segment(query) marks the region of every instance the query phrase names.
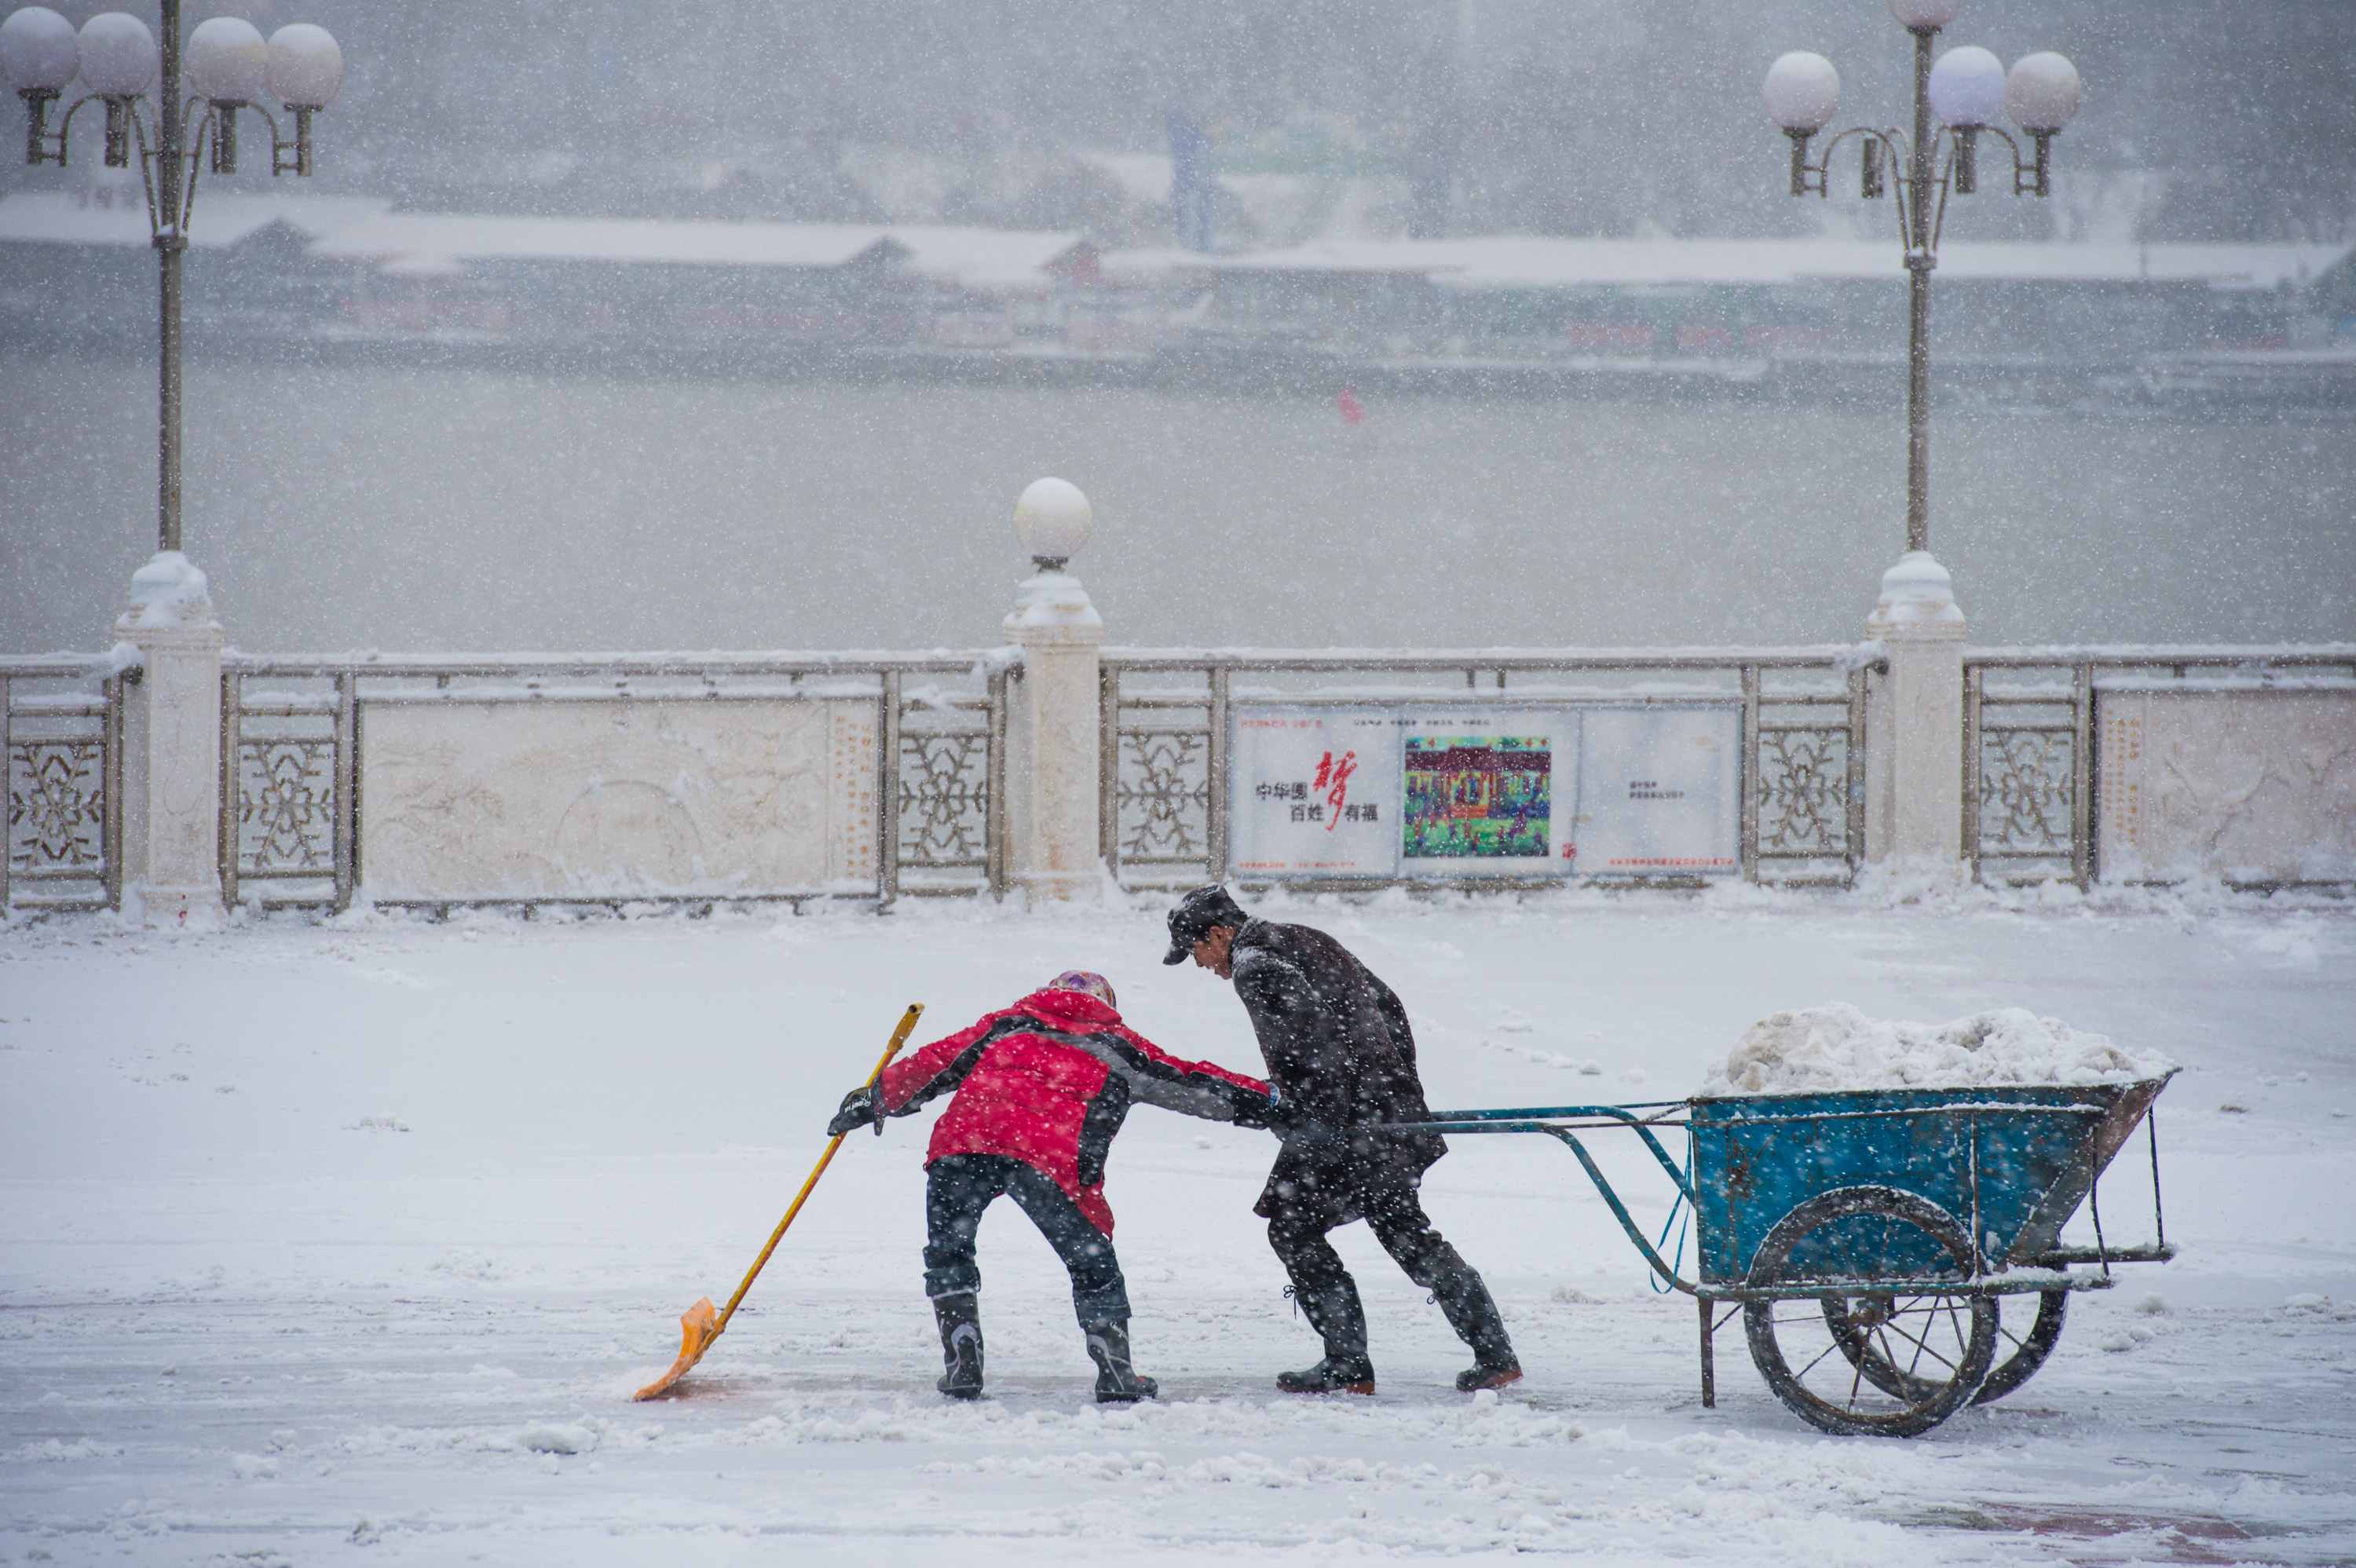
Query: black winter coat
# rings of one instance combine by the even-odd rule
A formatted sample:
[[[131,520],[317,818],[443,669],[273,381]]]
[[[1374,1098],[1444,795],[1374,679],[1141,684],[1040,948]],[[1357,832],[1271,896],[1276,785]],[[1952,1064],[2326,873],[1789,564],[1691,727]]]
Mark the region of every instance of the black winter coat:
[[[1364,1216],[1363,1194],[1416,1179],[1446,1151],[1438,1134],[1352,1132],[1362,1125],[1420,1121],[1430,1115],[1416,1069],[1414,1042],[1406,1012],[1396,994],[1333,938],[1313,928],[1251,920],[1237,933],[1231,952],[1233,983],[1252,1021],[1273,1088],[1301,1123],[1287,1138],[1255,1211],[1262,1218],[1302,1217],[1335,1226]]]

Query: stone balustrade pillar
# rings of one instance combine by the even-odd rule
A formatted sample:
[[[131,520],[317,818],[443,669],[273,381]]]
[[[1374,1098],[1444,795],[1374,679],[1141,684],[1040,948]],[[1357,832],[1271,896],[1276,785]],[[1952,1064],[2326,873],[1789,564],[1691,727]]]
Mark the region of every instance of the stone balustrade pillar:
[[[1021,586],[1016,609],[1002,622],[1005,639],[1022,650],[1021,676],[1010,684],[1004,827],[1009,880],[1033,902],[1093,901],[1100,892],[1098,758],[1099,653],[1104,625],[1083,584],[1062,569],[1090,533],[1093,514],[1081,492],[1063,480],[1048,478],[1027,487],[1018,507],[1014,526],[1039,571]]]
[[[138,650],[138,676],[125,688],[121,810],[123,903],[126,916],[154,925],[179,926],[218,920],[223,905],[220,869],[220,709],[223,628],[215,615],[205,574],[179,551],[159,552],[134,575],[131,607],[116,622],[117,637]]]
[[[1008,862],[1011,882],[1026,890],[1032,901],[1092,900],[1099,891],[1098,779],[1099,649],[1104,627],[1083,586],[1068,574],[1044,571],[1023,584],[1022,604],[1004,622],[1006,639],[1023,649],[1023,669],[1009,689]]]
[[[1879,600],[1867,623],[1867,635],[1887,648],[1888,672],[1871,677],[1868,704],[1866,856],[1869,864],[1881,869],[1960,879],[1965,871],[1962,837],[1963,652],[1967,624],[1954,599],[1950,574],[1926,551],[1910,551],[1884,574]]]

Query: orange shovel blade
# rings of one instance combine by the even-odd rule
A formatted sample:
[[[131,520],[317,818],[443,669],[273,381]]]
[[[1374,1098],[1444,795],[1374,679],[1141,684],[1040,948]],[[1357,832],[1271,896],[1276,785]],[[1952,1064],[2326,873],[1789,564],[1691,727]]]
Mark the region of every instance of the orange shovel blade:
[[[633,1397],[637,1401],[649,1400],[665,1394],[691,1371],[719,1335],[720,1326],[717,1311],[710,1297],[701,1298],[681,1317],[682,1342],[679,1357],[659,1380],[637,1391]]]

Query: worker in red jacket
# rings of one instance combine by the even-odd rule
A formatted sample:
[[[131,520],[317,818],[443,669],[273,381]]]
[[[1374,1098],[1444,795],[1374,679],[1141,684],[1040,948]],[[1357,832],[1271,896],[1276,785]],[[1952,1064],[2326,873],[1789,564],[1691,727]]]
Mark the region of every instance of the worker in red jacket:
[[[848,1093],[828,1129],[832,1135],[912,1113],[945,1093],[955,1096],[935,1125],[927,1156],[926,1283],[942,1339],[945,1371],[937,1387],[950,1397],[979,1398],[983,1387],[983,1344],[978,1320],[976,1234],[982,1212],[1001,1194],[1011,1195],[1044,1233],[1071,1274],[1075,1308],[1096,1371],[1098,1403],[1132,1402],[1155,1395],[1157,1384],[1133,1369],[1127,1330],[1130,1308],[1112,1242],[1113,1218],[1103,1194],[1106,1157],[1131,1104],[1141,1102],[1213,1120],[1267,1128],[1275,1114],[1267,1083],[1211,1064],[1176,1060],[1121,1024],[1111,986],[1101,976],[1072,970],[1014,1004],[887,1067],[875,1084]]]

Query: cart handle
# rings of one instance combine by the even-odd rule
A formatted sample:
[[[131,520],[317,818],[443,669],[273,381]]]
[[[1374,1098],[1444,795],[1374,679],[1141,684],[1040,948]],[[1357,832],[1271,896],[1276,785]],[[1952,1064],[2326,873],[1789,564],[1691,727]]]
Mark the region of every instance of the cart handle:
[[[1655,1272],[1670,1286],[1689,1295],[1696,1293],[1696,1285],[1680,1278],[1645,1237],[1617,1196],[1586,1148],[1569,1129],[1534,1123],[1526,1129],[1552,1135],[1568,1147],[1583,1166],[1599,1192]],[[1687,1191],[1683,1179],[1671,1168],[1672,1176],[1676,1178],[1681,1194]],[[1647,1133],[1647,1143],[1654,1142]]]
[[[1534,1117],[1596,1117],[1636,1130],[1671,1179],[1684,1202],[1692,1203],[1692,1192],[1685,1174],[1671,1161],[1665,1148],[1644,1122],[1622,1108],[1612,1106],[1584,1106],[1524,1110],[1503,1110],[1432,1114],[1429,1122],[1376,1124],[1362,1130],[1455,1134],[1539,1133],[1558,1138],[1577,1157],[1602,1198],[1653,1270],[1673,1288],[1692,1296],[1697,1286],[1679,1277],[1674,1266],[1664,1260],[1633,1219],[1587,1149],[1569,1128]]]
[[[1651,1130],[1651,1118],[1641,1118],[1621,1106],[1597,1105],[1544,1108],[1432,1112],[1429,1123],[1413,1125],[1417,1129],[1460,1134],[1503,1132],[1542,1132],[1558,1136],[1558,1129],[1545,1123],[1574,1117],[1603,1119],[1635,1131],[1689,1204],[1694,1199],[1686,1176]],[[1411,1124],[1392,1124],[1392,1127],[1404,1129]]]

